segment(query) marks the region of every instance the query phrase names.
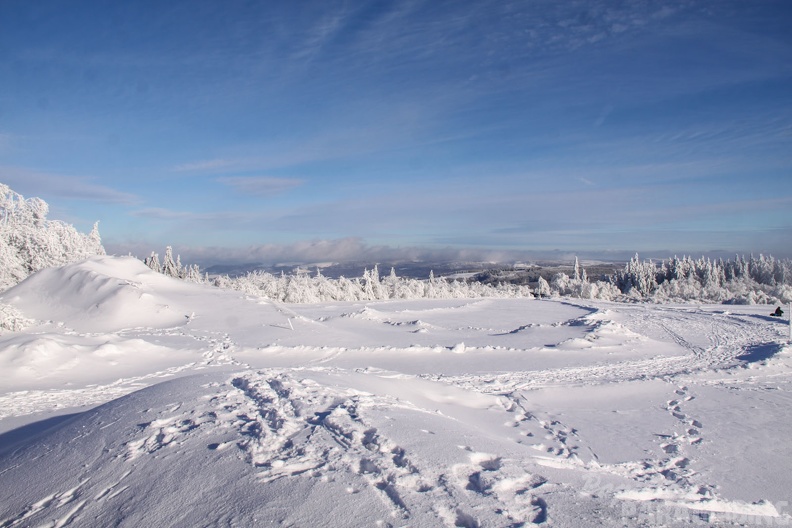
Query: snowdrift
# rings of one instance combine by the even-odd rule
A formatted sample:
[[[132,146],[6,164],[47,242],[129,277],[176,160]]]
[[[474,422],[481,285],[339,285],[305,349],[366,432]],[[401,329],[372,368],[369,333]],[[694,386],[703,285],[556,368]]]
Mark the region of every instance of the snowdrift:
[[[83,261],[56,268],[49,268],[38,272],[4,293],[0,300],[17,307],[29,317],[42,321],[57,321],[79,332],[115,331],[133,327],[144,327],[161,328],[185,324],[191,313],[186,311],[186,307],[173,304],[179,296],[187,296],[203,287],[176,280],[154,272],[133,257],[93,257]]]

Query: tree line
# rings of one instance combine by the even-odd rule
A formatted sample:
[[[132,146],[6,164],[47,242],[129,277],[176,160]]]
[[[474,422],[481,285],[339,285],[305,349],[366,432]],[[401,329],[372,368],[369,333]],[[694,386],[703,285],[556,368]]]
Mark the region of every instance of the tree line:
[[[169,246],[162,266],[155,252],[144,261],[151,268],[171,276],[244,292],[249,295],[289,303],[303,303],[405,299],[443,299],[485,297],[514,297],[559,298],[568,297],[616,301],[683,302],[693,301],[715,303],[754,304],[776,304],[792,302],[792,260],[763,255],[746,257],[738,255],[732,260],[683,257],[674,257],[657,263],[651,260],[641,260],[637,253],[620,271],[592,282],[576,257],[572,276],[559,272],[548,281],[540,276],[536,284],[512,284],[505,280],[489,284],[477,281],[430,277],[424,280],[398,277],[392,267],[389,274],[381,277],[377,266],[363,272],[361,277],[332,279],[323,276],[318,268],[314,275],[302,270],[288,275],[284,273],[277,275],[257,270],[238,277],[202,275],[196,266],[182,267],[178,256],[174,259]]]
[[[653,302],[686,301],[749,304],[776,304],[792,302],[792,260],[763,255],[716,260],[705,258],[675,257],[659,262],[641,259],[637,254],[614,274],[592,282],[576,257],[572,276],[558,272],[549,281],[540,277],[535,284],[519,285],[504,281],[488,284],[476,281],[430,277],[424,280],[398,277],[393,269],[382,277],[377,266],[365,271],[361,277],[331,279],[323,276],[319,270],[314,274],[303,272],[275,275],[260,270],[238,277],[219,276],[211,277],[202,273],[197,265],[183,266],[178,255],[174,259],[172,247],[167,247],[162,262],[154,252],[143,261],[153,270],[175,278],[241,291],[247,294],[283,302],[299,303],[401,299],[495,297],[571,297],[620,301],[649,301]],[[39,198],[26,199],[0,182],[0,291],[9,288],[40,269],[67,264],[95,255],[105,255],[97,225],[86,235],[65,222],[47,219],[49,205]]]

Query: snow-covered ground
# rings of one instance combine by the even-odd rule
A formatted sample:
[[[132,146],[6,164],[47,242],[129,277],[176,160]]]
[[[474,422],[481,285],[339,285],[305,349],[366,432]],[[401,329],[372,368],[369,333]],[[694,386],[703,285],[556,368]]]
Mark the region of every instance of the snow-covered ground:
[[[521,299],[452,300],[282,305],[164,277],[132,258],[96,257],[84,262],[42,271],[0,296],[33,322],[25,331],[0,335],[0,526],[450,526],[775,526],[792,525],[792,356],[787,319],[769,317],[769,306],[658,305]]]

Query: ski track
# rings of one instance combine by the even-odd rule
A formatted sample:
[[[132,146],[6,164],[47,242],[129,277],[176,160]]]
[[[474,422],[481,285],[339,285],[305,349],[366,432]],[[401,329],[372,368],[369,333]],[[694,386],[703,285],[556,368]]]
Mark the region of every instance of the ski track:
[[[747,316],[655,309],[649,315],[644,308],[632,309],[628,307],[621,312],[626,318],[618,323],[636,334],[673,342],[689,352],[681,356],[657,357],[640,360],[630,360],[602,365],[564,368],[541,371],[529,371],[477,376],[464,375],[460,376],[426,375],[427,379],[442,381],[471,390],[497,394],[562,385],[583,385],[609,383],[637,380],[660,379],[670,380],[675,377],[705,371],[736,368],[744,363],[737,359],[751,344],[773,342],[779,339],[778,331]],[[683,333],[705,336],[709,343],[706,347],[690,342],[683,337]],[[596,331],[596,325],[592,325],[592,331]]]
[[[753,344],[776,342],[781,337],[776,329],[751,316],[711,313],[685,309],[653,308],[651,316],[643,306],[632,309],[628,306],[620,309],[619,323],[634,333],[664,341],[670,340],[689,352],[683,356],[661,357],[603,365],[478,376],[448,376],[426,375],[425,378],[473,391],[506,396],[521,413],[515,422],[534,421],[545,429],[544,441],[534,446],[558,458],[565,459],[569,467],[577,466],[585,471],[610,473],[629,478],[642,485],[639,491],[615,492],[614,497],[626,500],[668,502],[677,506],[701,512],[698,516],[706,522],[710,520],[710,512],[728,512],[760,519],[775,519],[787,525],[792,519],[779,517],[771,505],[761,503],[748,505],[722,500],[716,494],[716,485],[702,481],[694,466],[696,448],[704,441],[704,423],[684,411],[685,404],[695,399],[690,387],[696,373],[740,368],[745,364],[737,358]],[[616,465],[598,464],[595,453],[590,451],[583,456],[574,428],[557,420],[544,420],[525,411],[520,402],[529,391],[553,386],[592,385],[658,379],[670,383],[672,394],[664,408],[677,423],[675,429],[659,436],[663,457]],[[684,335],[704,336],[706,343],[690,342]],[[598,325],[591,324],[593,332]]]

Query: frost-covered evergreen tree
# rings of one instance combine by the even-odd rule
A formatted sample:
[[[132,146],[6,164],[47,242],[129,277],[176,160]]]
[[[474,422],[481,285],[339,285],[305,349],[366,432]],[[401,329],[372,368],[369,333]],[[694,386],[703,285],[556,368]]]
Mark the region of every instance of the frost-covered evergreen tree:
[[[161,266],[159,260],[158,254],[152,251],[151,255],[144,260],[144,264],[151,269],[156,272],[161,272]]]
[[[203,277],[198,266],[196,265],[190,265],[182,269],[183,271],[182,278],[190,282],[203,282]]]
[[[395,268],[391,267],[390,273],[386,279],[384,279],[384,287],[388,298],[393,299],[398,298],[399,286],[400,281],[397,275],[396,276]]]
[[[181,272],[180,267],[174,259],[173,257],[172,246],[167,246],[161,269],[161,273],[174,278],[180,278]]]
[[[673,301],[688,301],[751,304],[760,303],[786,303],[792,301],[792,288],[788,281],[792,274],[792,261],[762,255],[747,258],[739,255],[732,261],[715,261],[702,257],[696,260],[686,255],[680,258],[676,256],[663,262],[658,269],[650,262],[641,262],[637,254],[624,268],[612,277],[612,283],[623,293],[635,299],[651,300],[656,302]]]
[[[605,280],[589,281],[586,271],[576,258],[573,278],[563,273],[556,274],[550,283],[540,276],[536,287],[503,283],[493,285],[475,281],[463,281],[438,278],[431,271],[428,280],[399,278],[393,268],[387,277],[381,279],[377,265],[363,272],[362,277],[349,279],[342,277],[336,280],[324,277],[318,269],[314,278],[304,269],[289,277],[282,272],[277,276],[258,270],[238,278],[214,277],[214,286],[242,291],[249,295],[284,302],[299,303],[401,299],[443,299],[485,297],[571,297],[589,299],[665,302],[670,301],[686,301],[751,304],[756,303],[784,303],[792,301],[792,285],[788,284],[792,274],[792,261],[763,256],[746,258],[738,255],[734,261],[713,260],[705,258],[673,257],[657,266],[651,261],[642,261],[637,254],[620,270]],[[172,249],[168,246],[161,272],[196,282],[209,282],[208,278],[202,278],[197,266],[183,267],[178,255],[174,261]],[[155,270],[159,266],[155,252],[144,262]],[[43,210],[40,203],[37,212]]]
[[[144,264],[154,271],[164,274],[171,277],[198,283],[210,283],[209,278],[202,275],[200,269],[197,265],[188,265],[186,266],[181,263],[180,255],[173,256],[173,250],[171,246],[167,246],[162,264],[160,264],[158,254],[152,251],[151,255],[143,260]],[[217,277],[213,280],[215,285],[221,287],[228,287],[230,278],[225,277]]]
[[[540,276],[538,280],[538,285],[536,289],[536,296],[541,297],[549,297],[552,292],[550,285],[544,278]]]
[[[39,198],[26,199],[21,195],[11,190],[7,185],[0,183],[0,289],[5,289],[16,284],[32,273],[48,267],[57,266],[81,260],[94,255],[104,255],[105,251],[102,246],[97,223],[89,234],[80,233],[72,225],[59,221],[46,219],[49,209],[48,204]]]
[[[366,270],[360,278],[347,279],[343,276],[336,280],[326,278],[318,272],[313,278],[303,272],[288,276],[282,273],[278,276],[260,271],[251,272],[241,277],[231,278],[225,276],[214,278],[214,286],[233,289],[252,295],[282,302],[305,303],[335,301],[357,301],[399,299],[498,297],[532,297],[533,293],[527,286],[501,285],[496,287],[476,282],[452,281],[434,277],[433,272],[428,280],[398,278],[393,269],[387,278],[380,280],[377,266],[371,270]]]
[[[637,297],[648,295],[653,292],[657,285],[657,267],[650,261],[642,262],[637,253],[626,265],[624,270],[618,271],[613,277],[613,281],[617,288],[625,294]]]

